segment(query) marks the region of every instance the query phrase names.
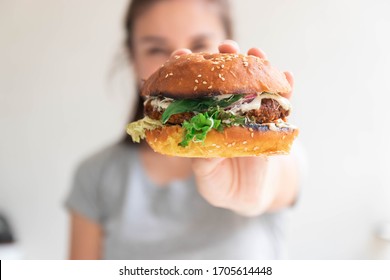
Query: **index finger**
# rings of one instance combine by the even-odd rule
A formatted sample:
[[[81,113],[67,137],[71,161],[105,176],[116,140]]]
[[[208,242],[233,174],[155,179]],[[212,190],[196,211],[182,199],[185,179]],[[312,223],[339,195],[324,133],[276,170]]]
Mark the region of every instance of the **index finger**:
[[[240,50],[239,49],[238,43],[232,40],[226,40],[220,44],[218,48],[220,53],[239,53]]]
[[[248,55],[252,55],[258,57],[262,59],[267,59],[265,52],[258,48],[252,48],[248,50]]]
[[[185,54],[189,54],[193,52],[189,49],[183,48],[182,49],[178,49],[173,52],[172,51],[171,57],[178,56]]]

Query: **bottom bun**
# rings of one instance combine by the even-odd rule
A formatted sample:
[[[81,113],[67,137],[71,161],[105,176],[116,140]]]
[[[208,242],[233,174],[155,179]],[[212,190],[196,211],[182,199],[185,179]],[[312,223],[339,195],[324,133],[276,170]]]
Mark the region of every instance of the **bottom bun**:
[[[154,151],[166,155],[184,157],[200,157],[205,158],[222,157],[226,158],[268,155],[288,154],[294,139],[298,134],[298,129],[291,126],[281,128],[274,126],[270,129],[267,125],[261,125],[254,127],[233,127],[225,128],[221,133],[213,129],[208,133],[204,142],[190,142],[187,147],[183,147],[178,144],[183,140],[184,130],[180,125],[168,126],[146,132],[146,139],[148,143]]]

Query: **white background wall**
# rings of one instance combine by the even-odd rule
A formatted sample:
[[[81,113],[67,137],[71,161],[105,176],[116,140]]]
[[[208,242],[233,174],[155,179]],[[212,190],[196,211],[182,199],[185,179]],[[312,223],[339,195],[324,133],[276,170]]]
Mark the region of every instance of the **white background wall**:
[[[291,258],[308,259],[383,258],[385,243],[374,238],[374,230],[380,222],[390,220],[390,151],[387,145],[390,141],[388,107],[390,88],[388,76],[390,72],[390,21],[388,16],[390,2],[378,0],[372,1],[332,0],[328,1],[298,0],[293,1],[283,0],[233,0],[236,23],[236,37],[244,49],[257,45],[265,50],[273,64],[282,69],[289,69],[295,73],[294,121],[301,129],[300,138],[306,148],[310,164],[300,201],[291,217],[288,239]],[[0,211],[9,216],[26,259],[60,259],[66,257],[68,232],[67,216],[62,204],[70,185],[73,171],[80,160],[100,148],[116,140],[122,135],[131,105],[131,78],[121,56],[122,29],[121,24],[127,1],[57,0],[1,0],[0,5]]]

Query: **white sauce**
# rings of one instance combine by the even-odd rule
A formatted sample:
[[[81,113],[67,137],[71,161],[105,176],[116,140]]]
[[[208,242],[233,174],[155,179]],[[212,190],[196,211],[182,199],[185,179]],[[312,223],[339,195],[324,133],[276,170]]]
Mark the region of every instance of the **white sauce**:
[[[223,95],[219,95],[214,97],[215,99],[219,101],[225,99],[229,98],[233,95],[231,94],[225,94]]]
[[[266,125],[268,126],[270,130],[274,131],[278,131],[278,128],[285,128],[296,129],[296,126],[295,126],[291,124],[287,123],[280,119],[278,119],[276,123],[264,123],[261,125]]]
[[[268,126],[271,131],[278,131],[277,127],[276,127],[275,123],[269,123]]]
[[[151,102],[151,105],[155,108],[157,108],[160,112],[162,108],[163,110],[167,109],[170,104],[172,103],[173,99],[169,98],[165,98],[161,100],[157,98],[153,98]]]
[[[297,128],[297,127],[291,124],[287,123],[280,119],[278,119],[276,125],[277,127],[282,128],[295,128],[293,129]]]
[[[261,105],[262,99],[273,99],[278,102],[283,109],[287,111],[291,110],[291,106],[289,100],[277,94],[265,93],[261,93],[249,103],[240,104],[235,106],[231,109],[229,111],[233,113],[237,113],[239,111],[243,113],[247,112],[251,110],[255,110],[259,109]]]

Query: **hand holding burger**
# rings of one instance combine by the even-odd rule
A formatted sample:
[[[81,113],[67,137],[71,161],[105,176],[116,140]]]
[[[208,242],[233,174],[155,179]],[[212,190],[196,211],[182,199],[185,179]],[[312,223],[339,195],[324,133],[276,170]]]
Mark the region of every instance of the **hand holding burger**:
[[[275,211],[290,205],[295,201],[298,191],[298,170],[297,161],[294,155],[288,155],[277,157],[250,157],[193,159],[192,162],[193,171],[196,177],[198,190],[201,195],[212,205],[228,209],[245,216],[256,216],[268,211]],[[219,46],[220,52],[236,53],[240,50],[235,42],[229,42]],[[253,55],[266,60],[265,54],[260,49],[253,48],[248,51],[248,55]],[[294,81],[291,72],[284,72],[285,75],[292,88]],[[291,98],[292,89],[283,95],[286,98]]]

